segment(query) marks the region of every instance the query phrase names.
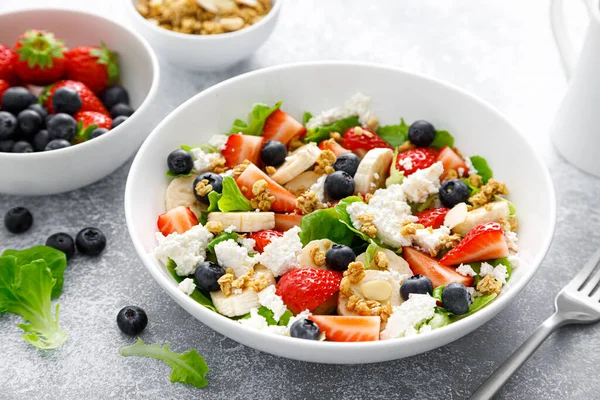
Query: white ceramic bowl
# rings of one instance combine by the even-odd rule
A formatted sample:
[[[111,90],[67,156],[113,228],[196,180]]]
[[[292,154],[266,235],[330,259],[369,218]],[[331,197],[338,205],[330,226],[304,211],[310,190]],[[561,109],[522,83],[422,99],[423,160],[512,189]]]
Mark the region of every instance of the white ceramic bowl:
[[[125,0],[125,6],[131,22],[135,29],[145,37],[160,55],[164,57],[172,63],[187,70],[212,70],[226,68],[248,57],[253,53],[268,39],[274,28],[284,0],[274,0],[272,9],[261,21],[249,27],[238,31],[214,35],[198,35],[175,32],[156,26],[145,19],[135,8],[136,0]]]
[[[127,121],[108,133],[96,139],[63,149],[46,152],[20,154],[8,153],[0,153],[0,193],[19,195],[46,195],[69,191],[88,185],[108,175],[114,171],[132,156],[152,128],[149,124],[149,106],[156,94],[159,78],[159,66],[153,51],[144,39],[130,30],[108,19],[90,13],[50,8],[52,9],[33,9],[0,14],[0,43],[12,46],[21,34],[28,29],[48,30],[55,33],[58,38],[64,39],[67,46],[72,47],[80,45],[97,45],[103,40],[108,47],[118,52],[120,56],[121,74],[121,82],[129,92],[131,104],[136,111]]]
[[[439,347],[460,338],[485,323],[506,307],[531,279],[546,254],[554,231],[556,208],[553,184],[543,162],[528,142],[505,118],[489,105],[460,89],[430,78],[389,67],[366,64],[335,62],[322,62],[280,66],[256,71],[225,81],[198,94],[171,113],[151,134],[141,148],[132,166],[126,188],[125,205],[128,228],[136,250],[153,277],[172,298],[193,316],[217,331],[241,343],[272,354],[299,360],[328,363],[368,363],[403,358]],[[520,252],[524,265],[516,269],[507,289],[495,302],[471,316],[438,330],[408,338],[362,343],[317,342],[264,334],[210,311],[183,294],[167,271],[150,253],[155,246],[156,217],[165,210],[164,196],[169,180],[165,175],[167,154],[182,144],[198,144],[206,141],[212,134],[228,132],[234,119],[246,115],[255,101],[270,104],[283,99],[283,109],[299,119],[305,110],[315,113],[341,104],[358,90],[370,96],[372,108],[383,124],[398,123],[401,116],[410,121],[425,119],[453,134],[462,152],[467,155],[482,155],[487,158],[497,178],[506,182],[511,192],[510,197],[519,210]]]

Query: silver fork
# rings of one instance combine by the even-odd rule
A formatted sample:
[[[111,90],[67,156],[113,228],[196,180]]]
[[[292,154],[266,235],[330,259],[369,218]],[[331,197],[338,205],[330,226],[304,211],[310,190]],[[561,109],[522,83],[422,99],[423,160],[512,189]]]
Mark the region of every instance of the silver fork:
[[[600,320],[600,249],[592,257],[578,274],[560,291],[555,300],[555,313],[544,322],[472,395],[469,399],[490,399],[497,394],[510,378],[528,359],[549,336],[553,332],[558,328],[565,325],[594,323]]]

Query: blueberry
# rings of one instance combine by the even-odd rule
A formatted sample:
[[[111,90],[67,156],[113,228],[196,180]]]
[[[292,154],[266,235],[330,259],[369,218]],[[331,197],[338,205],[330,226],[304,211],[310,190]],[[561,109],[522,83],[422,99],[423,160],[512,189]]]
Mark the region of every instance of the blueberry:
[[[199,175],[194,181],[193,186],[193,190],[194,194],[198,201],[204,204],[210,204],[209,198],[207,193],[203,195],[198,194],[196,188],[199,183],[204,180],[209,181],[205,184],[212,186],[212,190],[218,193],[222,193],[222,184],[223,178],[221,175],[210,172],[206,172]]]
[[[104,128],[96,128],[91,132],[89,136],[89,140],[94,139],[104,134],[109,131],[108,129]]]
[[[111,127],[112,130],[127,120],[129,118],[126,116],[119,116],[115,118],[114,117]]]
[[[33,137],[41,128],[44,122],[42,118],[36,111],[27,109],[19,112],[17,119],[20,133],[27,137]]]
[[[439,196],[440,200],[445,207],[451,208],[460,203],[468,201],[469,195],[469,190],[465,182],[460,179],[452,179],[442,183],[439,192]]]
[[[225,274],[225,270],[220,266],[213,262],[209,261],[204,261],[199,264],[194,272],[194,276],[196,280],[196,283],[199,289],[207,291],[216,291],[220,289],[218,282],[217,282],[219,278]]]
[[[446,286],[442,292],[442,302],[445,309],[456,315],[465,314],[469,310],[472,300],[470,293],[465,285],[457,281]]]
[[[433,125],[428,122],[423,120],[419,120],[414,122],[409,128],[408,133],[409,141],[418,147],[426,147],[430,146],[433,141],[435,137],[436,131]]]
[[[290,336],[296,338],[312,340],[318,340],[320,337],[320,330],[318,326],[311,320],[307,319],[300,319],[294,322],[290,328]]]
[[[355,183],[353,177],[344,171],[335,171],[327,176],[325,180],[325,191],[331,198],[335,200],[339,200],[352,195],[354,192],[355,187]]]
[[[0,140],[0,152],[11,152],[12,150],[12,148],[15,142],[14,140]]]
[[[30,229],[33,223],[33,216],[29,210],[23,207],[16,207],[7,211],[4,218],[4,223],[6,227],[10,232],[15,233],[23,233]]]
[[[175,175],[186,174],[190,173],[193,168],[194,164],[192,157],[189,152],[181,149],[177,149],[170,153],[167,158],[167,165],[170,171]]]
[[[26,109],[31,110],[32,110],[38,113],[43,120],[45,120],[48,115],[47,109],[42,105],[37,103],[33,104],[32,104]]]
[[[6,139],[10,137],[15,131],[18,123],[16,117],[10,113],[5,111],[0,111],[0,140]]]
[[[12,148],[12,152],[15,153],[30,153],[34,151],[32,146],[29,142],[25,141],[19,141],[15,142]]]
[[[432,294],[433,290],[433,284],[431,280],[427,277],[420,274],[412,276],[405,280],[401,286],[400,290],[400,294],[403,299],[408,301],[409,294],[413,293],[420,294]]]
[[[110,109],[111,118],[115,118],[121,116],[127,116],[127,117],[131,116],[134,112],[133,108],[127,104],[123,103],[119,103],[115,105]]]
[[[72,146],[70,142],[64,139],[54,139],[49,142],[44,149],[44,151],[50,151],[68,147]]]
[[[123,87],[119,85],[115,85],[107,89],[101,94],[100,98],[106,108],[110,110],[114,106],[119,103],[129,104],[129,96],[127,90]]]
[[[265,143],[261,149],[260,154],[261,161],[268,166],[278,166],[284,163],[287,155],[287,147],[281,142],[274,140],[270,140]]]
[[[350,247],[343,245],[337,244],[333,244],[331,248],[327,251],[325,255],[326,259],[326,264],[329,269],[339,271],[343,271],[347,270],[349,263],[356,261],[356,256],[354,252]]]
[[[64,113],[72,115],[76,113],[81,109],[82,103],[82,99],[77,91],[69,87],[61,87],[55,91],[52,97],[52,105],[56,113]]]
[[[73,239],[69,234],[60,232],[62,233],[56,233],[48,237],[45,243],[46,246],[54,248],[65,253],[68,260],[74,255],[75,251],[75,243]]]
[[[334,164],[333,163],[333,168],[337,171],[344,171],[353,178],[358,168],[360,162],[360,158],[355,153],[350,152],[339,155],[336,160]]]
[[[139,307],[135,306],[126,306],[120,310],[117,316],[117,324],[120,330],[124,333],[128,335],[135,336],[139,335],[146,327],[148,323],[148,319],[147,315],[143,309]]]
[[[24,87],[11,87],[5,91],[2,97],[2,109],[11,113],[15,116],[30,105],[36,102],[37,100],[36,96],[35,96]]]
[[[50,141],[49,136],[49,134],[47,130],[41,130],[36,134],[34,135],[31,142],[33,146],[34,151],[44,151],[46,147]]]
[[[106,246],[106,238],[103,233],[99,230],[93,227],[89,227],[81,230],[76,236],[75,242],[78,251],[83,254],[93,256],[100,254]]]
[[[49,122],[56,114],[48,114],[45,118],[45,124],[46,128],[48,126]]]
[[[51,140],[56,139],[64,139],[70,142],[74,137],[77,131],[77,123],[74,118],[69,115],[65,113],[58,113],[49,121],[47,129],[49,133]]]

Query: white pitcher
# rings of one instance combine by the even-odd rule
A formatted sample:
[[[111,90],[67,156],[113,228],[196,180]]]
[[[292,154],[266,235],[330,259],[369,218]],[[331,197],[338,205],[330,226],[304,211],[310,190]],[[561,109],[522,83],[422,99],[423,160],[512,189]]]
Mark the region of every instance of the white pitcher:
[[[566,31],[563,12],[563,0],[552,0],[551,7],[551,21],[553,31],[562,62],[569,84],[569,88],[555,117],[551,130],[551,137],[554,144],[560,154],[571,163],[584,171],[600,176],[600,6],[598,0],[586,0],[590,21],[585,41],[578,59],[576,59],[575,53]]]

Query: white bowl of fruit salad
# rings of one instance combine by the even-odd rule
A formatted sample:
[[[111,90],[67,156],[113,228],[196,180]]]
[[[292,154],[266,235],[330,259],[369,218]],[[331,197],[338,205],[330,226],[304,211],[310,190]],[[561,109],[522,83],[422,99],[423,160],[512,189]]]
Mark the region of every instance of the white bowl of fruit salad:
[[[556,207],[553,186],[543,162],[519,132],[489,105],[453,86],[394,68],[358,63],[322,62],[274,67],[242,75],[205,90],[178,108],[155,129],[138,152],[128,179],[125,200],[128,227],[135,247],[153,277],[173,299],[200,321],[238,342],[276,355],[313,362],[338,363],[376,362],[411,356],[446,344],[481,326],[506,306],[531,279],[548,249],[554,228]]]

